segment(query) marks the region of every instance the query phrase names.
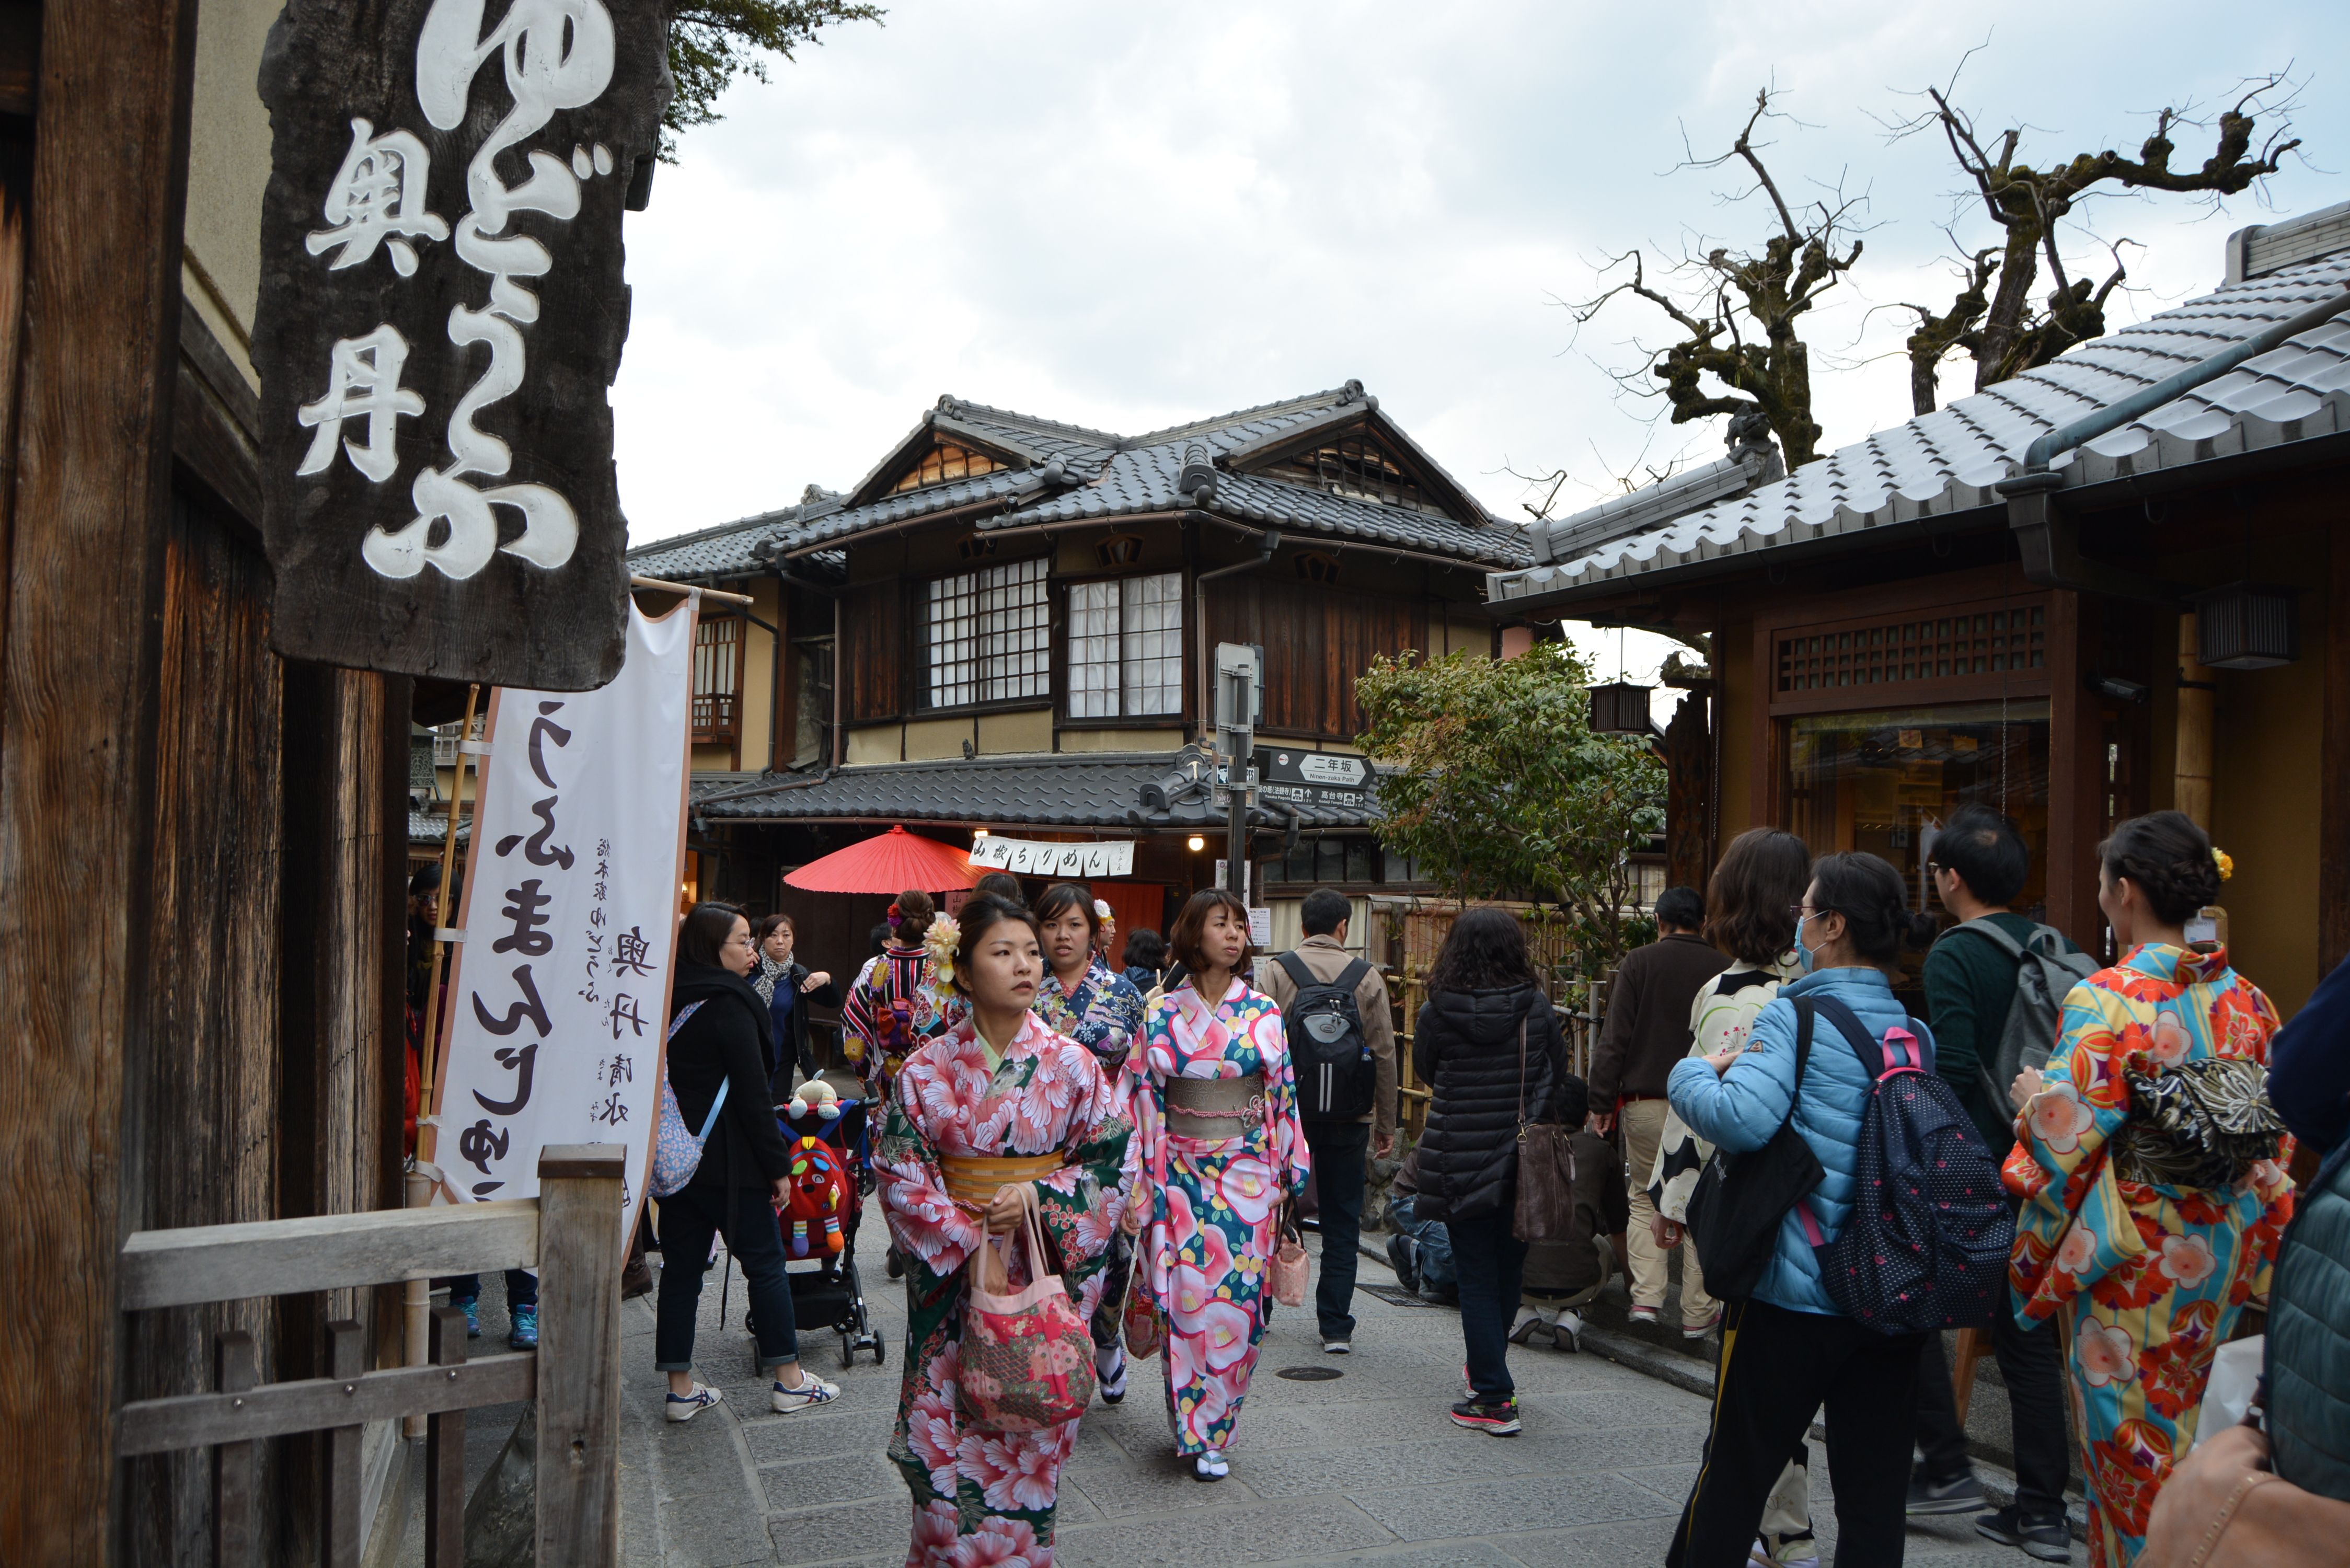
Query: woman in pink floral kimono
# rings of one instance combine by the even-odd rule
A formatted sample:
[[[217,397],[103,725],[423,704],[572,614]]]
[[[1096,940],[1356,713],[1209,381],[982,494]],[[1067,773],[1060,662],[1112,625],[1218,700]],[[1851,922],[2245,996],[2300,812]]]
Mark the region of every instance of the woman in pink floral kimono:
[[[910,1345],[889,1452],[913,1495],[913,1527],[907,1568],[1050,1567],[1058,1475],[1076,1439],[1076,1421],[1035,1433],[986,1433],[968,1427],[957,1387],[967,1262],[989,1233],[1006,1234],[1021,1222],[1024,1186],[1035,1193],[1047,1241],[1079,1313],[1091,1314],[1103,1291],[1102,1267],[1120,1216],[1117,1198],[1129,1181],[1129,1121],[1090,1051],[1052,1032],[1031,1011],[1043,969],[1035,919],[1024,910],[983,895],[964,905],[951,958],[951,983],[972,1005],[959,1023],[905,1058],[875,1164],[884,1214],[906,1266]],[[1024,1253],[1014,1251],[1014,1286],[1028,1283]]]
[[[1266,1264],[1277,1243],[1277,1207],[1301,1195],[1311,1169],[1281,1013],[1272,1000],[1237,978],[1249,952],[1247,909],[1229,891],[1209,890],[1193,895],[1170,931],[1170,947],[1191,978],[1168,992],[1146,1020],[1143,1047],[1132,1059],[1134,1110],[1143,1179],[1128,1224],[1146,1226],[1136,1262],[1149,1293],[1165,1313],[1168,1405],[1178,1453],[1193,1460],[1195,1479],[1212,1482],[1230,1473],[1225,1455],[1255,1363],[1272,1300],[1264,1292]]]

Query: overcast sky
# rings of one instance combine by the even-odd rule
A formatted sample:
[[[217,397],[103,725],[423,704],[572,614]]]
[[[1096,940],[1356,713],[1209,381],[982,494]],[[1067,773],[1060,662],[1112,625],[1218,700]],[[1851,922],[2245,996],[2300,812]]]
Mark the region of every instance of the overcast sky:
[[[1827,0],[1780,4],[1163,5],[892,0],[887,26],[853,26],[724,98],[724,123],[691,132],[627,232],[633,320],[616,401],[620,491],[637,544],[793,503],[809,482],[840,489],[858,479],[941,393],[1128,433],[1362,379],[1395,418],[1497,513],[1523,517],[1521,473],[1568,470],[1562,513],[1615,492],[1617,474],[1722,451],[1720,428],[1645,424],[1656,405],[1625,398],[1607,372],[1662,335],[1647,306],[1626,298],[1580,329],[1557,302],[1591,295],[1603,260],[1629,247],[1760,240],[1766,214],[1718,198],[1742,187],[1730,171],[1675,171],[1685,134],[1701,157],[1726,149],[1761,86],[1773,84],[1788,114],[1766,156],[1790,195],[1841,182],[1868,229],[1861,265],[1811,326],[1817,410],[1831,449],[1908,417],[1905,313],[1874,306],[1949,300],[1947,220],[1971,246],[1993,243],[1939,138],[1886,136],[1976,45],[1957,92],[1991,130],[2021,122],[2043,160],[2110,146],[2134,151],[2164,103],[2225,104],[2243,78],[2291,67],[2306,159],[2218,212],[2179,197],[2102,202],[2069,249],[2093,265],[2106,240],[2137,240],[2118,325],[2216,285],[2227,232],[2350,198],[2350,6],[2079,3],[1927,7]],[[2186,130],[2174,163],[2199,164],[2211,133]],[[1952,363],[1944,387],[1970,391],[1968,368]]]

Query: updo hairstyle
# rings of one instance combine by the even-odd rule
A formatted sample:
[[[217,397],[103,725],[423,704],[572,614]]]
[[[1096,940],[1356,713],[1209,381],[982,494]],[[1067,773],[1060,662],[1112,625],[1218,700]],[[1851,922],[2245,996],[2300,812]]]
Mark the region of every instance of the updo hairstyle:
[[[1938,933],[1938,924],[1930,916],[1908,909],[1905,884],[1899,873],[1884,859],[1866,852],[1842,852],[1821,857],[1813,866],[1814,906],[1819,913],[1836,912],[1845,918],[1846,937],[1861,958],[1882,967],[1896,963],[1903,943],[1922,948]]]
[[[2167,926],[2182,926],[2201,909],[2217,901],[2222,881],[2209,835],[2188,815],[2176,811],[2162,811],[2126,819],[2098,846],[2099,860],[2107,877],[2116,882],[2126,878],[2139,888],[2154,915]]]
[[[935,913],[933,902],[927,892],[918,889],[909,889],[897,896],[892,907],[890,924],[895,941],[902,948],[916,948],[921,945]]]
[[[983,937],[996,925],[1007,920],[1025,926],[1042,942],[1036,917],[1026,908],[990,894],[976,894],[965,902],[957,915],[958,939],[951,983],[959,993],[970,996],[969,979],[972,959]]]

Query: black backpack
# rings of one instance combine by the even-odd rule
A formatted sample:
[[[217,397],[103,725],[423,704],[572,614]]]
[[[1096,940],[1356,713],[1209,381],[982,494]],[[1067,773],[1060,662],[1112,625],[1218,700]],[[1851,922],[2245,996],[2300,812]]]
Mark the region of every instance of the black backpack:
[[[1862,1115],[1856,1152],[1854,1204],[1848,1222],[1834,1241],[1825,1243],[1807,1204],[1796,1210],[1819,1265],[1824,1288],[1838,1310],[1866,1327],[1887,1335],[1989,1325],[2005,1303],[2013,1222],[1993,1158],[1950,1085],[1934,1075],[1914,1032],[1895,1028],[1879,1042],[1850,1008],[1832,996],[1797,1000],[1838,1029],[1874,1083]]]
[[[1687,1224],[1708,1292],[1722,1301],[1745,1301],[1753,1294],[1773,1258],[1783,1218],[1819,1184],[1825,1171],[1813,1149],[1793,1123],[1812,1044],[1813,1014],[1799,1002],[1794,1082],[1787,1117],[1762,1147],[1741,1154],[1716,1147],[1704,1166],[1686,1206]]]
[[[1376,1092],[1376,1068],[1355,991],[1371,968],[1365,960],[1354,959],[1332,981],[1321,981],[1296,953],[1289,951],[1275,960],[1295,986],[1295,993],[1283,1012],[1296,1084],[1301,1118],[1311,1121],[1356,1121],[1372,1111]]]

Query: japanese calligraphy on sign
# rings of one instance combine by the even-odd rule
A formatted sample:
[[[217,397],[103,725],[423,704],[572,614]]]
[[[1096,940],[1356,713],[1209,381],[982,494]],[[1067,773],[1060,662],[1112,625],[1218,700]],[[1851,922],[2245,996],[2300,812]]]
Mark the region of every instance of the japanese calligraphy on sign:
[[[993,836],[974,841],[969,853],[970,864],[1028,876],[1080,878],[1121,877],[1132,875],[1134,841],[1073,843],[1032,842]]]
[[[463,935],[451,969],[449,1022],[426,1157],[439,1166],[449,1201],[535,1196],[538,1151],[544,1144],[620,1142],[631,1148],[626,1192],[630,1213],[642,1189],[655,1122],[671,974],[684,828],[693,611],[690,602],[658,621],[629,610],[627,662],[617,680],[592,693],[502,689],[493,698],[480,799],[458,919]]]
[[[273,639],[287,658],[556,691],[588,691],[613,678],[623,656],[626,575],[607,389],[617,373],[629,310],[622,273],[621,213],[642,202],[667,88],[662,0],[291,0],[272,31],[259,84],[275,131],[253,356],[261,375],[265,541],[277,580]]]

